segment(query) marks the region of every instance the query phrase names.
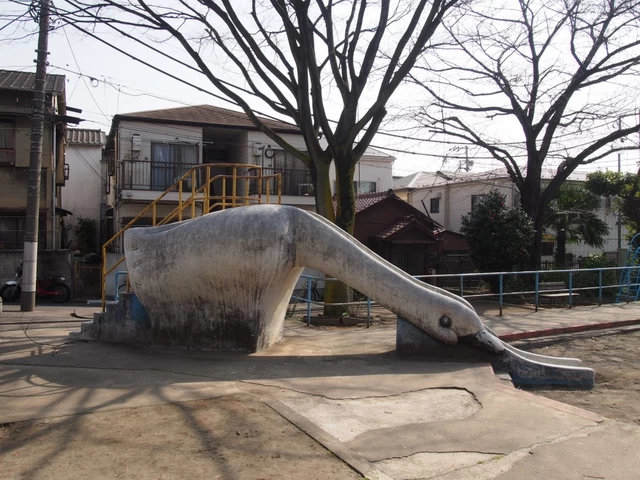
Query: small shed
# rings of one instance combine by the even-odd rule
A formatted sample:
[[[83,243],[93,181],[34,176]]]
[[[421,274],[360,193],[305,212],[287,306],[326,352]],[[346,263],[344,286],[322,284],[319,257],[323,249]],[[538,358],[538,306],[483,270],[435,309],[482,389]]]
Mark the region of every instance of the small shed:
[[[445,230],[443,226],[436,222],[426,213],[420,211],[394,194],[393,189],[385,192],[358,195],[356,199],[356,211],[354,237],[385,259],[412,275],[421,275],[428,274],[430,269],[436,269],[441,258],[454,254],[467,254],[469,247],[463,235]]]

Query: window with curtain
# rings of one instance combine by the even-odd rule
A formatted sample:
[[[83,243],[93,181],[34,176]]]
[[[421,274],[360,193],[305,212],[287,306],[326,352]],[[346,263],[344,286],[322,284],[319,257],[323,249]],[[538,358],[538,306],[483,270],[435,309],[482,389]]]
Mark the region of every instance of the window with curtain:
[[[354,189],[356,194],[377,193],[377,186],[376,182],[372,181],[359,181],[361,182],[354,181]]]
[[[289,153],[283,150],[274,150],[273,157],[273,162],[274,168],[278,169],[295,170],[307,170],[306,166],[301,160]]]
[[[267,168],[263,169],[263,174],[280,173],[282,182],[282,194],[287,195],[313,195],[313,187],[310,173],[306,166],[301,160],[289,153],[283,150],[272,150],[272,161],[273,169]]]
[[[486,194],[480,194],[478,195],[472,195],[471,198],[471,206],[472,210],[473,208],[476,204],[485,200],[486,200],[487,196]]]
[[[0,121],[0,165],[15,165],[15,132],[14,123],[7,121]]]
[[[194,166],[198,164],[198,148],[197,144],[185,144],[155,143],[151,142],[151,190],[165,190],[172,185],[189,170]]]

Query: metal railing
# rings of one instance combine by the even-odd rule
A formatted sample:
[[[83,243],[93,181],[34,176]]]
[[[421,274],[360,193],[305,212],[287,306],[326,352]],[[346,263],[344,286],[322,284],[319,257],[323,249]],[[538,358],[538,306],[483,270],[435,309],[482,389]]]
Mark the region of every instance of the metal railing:
[[[149,190],[162,192],[170,187],[180,178],[198,164],[192,163],[187,164],[175,162],[154,162],[147,160],[122,160],[121,167],[120,185],[122,189],[133,190]],[[201,186],[203,180],[199,177],[197,187]]]
[[[202,164],[193,167],[185,173],[102,246],[102,273],[101,277],[102,302],[102,311],[106,306],[106,279],[124,260],[124,256],[107,269],[107,249],[141,219],[150,217],[152,226],[161,225],[175,221],[182,221],[186,209],[189,219],[215,210],[260,204],[264,202],[271,203],[272,197],[277,198],[276,203],[281,204],[281,178],[279,174],[263,175],[262,167],[244,164]],[[175,208],[167,215],[162,218],[158,218],[157,207],[161,202],[176,203]],[[213,195],[211,186],[217,180],[221,180],[221,195]],[[212,175],[212,169],[230,169],[232,174]],[[177,193],[177,202],[166,196],[171,193]],[[251,181],[255,182],[256,190],[252,193],[250,186]],[[203,182],[198,182],[198,178],[204,178]]]
[[[301,170],[278,168],[263,168],[263,175],[280,175],[282,179],[282,195],[301,196],[314,196],[314,190],[310,170]]]
[[[315,289],[315,285],[318,280],[327,281],[339,281],[334,278],[323,278],[306,275],[301,275],[302,278],[307,280],[305,289],[306,293],[306,297],[291,296],[291,298],[297,301],[302,301],[307,303],[306,314],[307,322],[307,326],[310,326],[311,322],[311,304],[324,305],[354,306],[366,306],[367,310],[367,328],[370,328],[371,316],[371,309],[374,303],[368,296],[365,301],[344,302],[338,303],[326,303],[322,300],[318,299],[313,299],[313,294],[319,295]]]
[[[436,286],[444,279],[449,286],[452,282],[446,280],[454,279],[459,287],[455,289],[446,289],[466,299],[493,298],[498,298],[499,308],[499,315],[502,316],[505,303],[505,298],[510,296],[533,297],[535,311],[539,311],[540,297],[547,294],[566,293],[568,298],[569,308],[573,308],[573,297],[579,295],[579,292],[597,291],[597,305],[603,305],[603,294],[606,289],[616,289],[623,288],[630,290],[632,286],[640,286],[640,283],[634,283],[629,280],[621,285],[618,280],[620,271],[627,269],[639,270],[640,266],[609,267],[581,269],[478,273],[422,275],[413,277]],[[311,305],[325,306],[325,302],[313,298],[312,282],[323,281],[337,281],[337,279],[302,275],[306,282],[305,290],[306,296],[292,296],[292,300],[307,303],[306,316],[308,326],[311,322]],[[541,284],[550,276],[557,276],[567,275],[565,283],[568,288],[540,289]],[[378,305],[373,299],[366,297],[366,301],[329,304],[327,305],[366,305],[369,325],[372,305]],[[532,288],[512,289],[505,288],[508,280],[519,277],[530,277],[530,282],[522,281],[518,284],[525,286],[530,284]],[[477,284],[495,278],[496,292],[478,293]],[[608,281],[604,281],[607,274],[615,279]],[[469,289],[465,291],[465,283],[474,285]],[[581,281],[576,283],[576,278]]]

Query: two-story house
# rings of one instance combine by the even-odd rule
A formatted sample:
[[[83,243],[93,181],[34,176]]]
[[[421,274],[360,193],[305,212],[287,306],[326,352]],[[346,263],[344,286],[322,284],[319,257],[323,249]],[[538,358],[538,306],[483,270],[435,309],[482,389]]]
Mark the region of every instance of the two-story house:
[[[106,187],[109,191],[108,211],[113,214],[113,232],[118,231],[192,167],[201,164],[237,164],[261,166],[263,175],[281,174],[282,203],[308,209],[316,208],[310,172],[301,161],[285,151],[257,129],[244,113],[208,105],[201,105],[116,115],[113,120],[105,150],[109,181]],[[392,187],[391,169],[394,158],[371,148],[362,158],[354,179],[355,187],[359,193],[386,191]],[[296,148],[305,149],[304,139],[295,125],[265,118],[266,124]],[[168,214],[176,205],[178,195],[173,191],[157,209],[158,217]],[[223,187],[221,178],[212,184],[212,194],[219,194]],[[211,176],[228,174],[228,168],[211,168]],[[245,186],[240,184],[237,189],[242,190]]]
[[[35,80],[35,73],[0,70],[0,186],[0,249],[23,249],[31,141],[31,103]],[[46,95],[45,118],[42,152],[42,168],[40,188],[40,206],[39,247],[43,249],[54,249],[60,247],[60,229],[57,214],[61,214],[60,189],[65,183],[65,135],[66,123],[69,119],[66,115],[65,76],[60,75],[47,75],[45,89]]]
[[[404,198],[416,208],[426,213],[434,220],[455,233],[460,231],[463,216],[469,214],[474,204],[485,197],[489,191],[496,189],[505,196],[507,205],[514,206],[520,205],[520,193],[503,168],[484,172],[421,172],[394,179],[394,190],[400,197]],[[610,227],[610,233],[605,240],[604,248],[600,249],[581,244],[567,246],[567,252],[578,258],[594,253],[605,253],[613,259],[618,258],[617,215],[610,199],[604,199],[598,215]],[[542,261],[552,261],[554,247],[553,238],[543,242]],[[585,174],[573,173],[568,182],[578,184],[585,181]],[[625,228],[622,228],[622,246],[626,245],[624,237],[627,233]],[[549,181],[543,177],[543,183]]]

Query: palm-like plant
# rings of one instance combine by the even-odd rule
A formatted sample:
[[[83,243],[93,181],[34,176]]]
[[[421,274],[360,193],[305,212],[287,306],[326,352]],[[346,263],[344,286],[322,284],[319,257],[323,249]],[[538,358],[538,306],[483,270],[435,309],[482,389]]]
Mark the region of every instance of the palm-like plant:
[[[601,205],[601,198],[578,185],[564,184],[559,190],[555,198],[548,204],[545,219],[545,230],[552,231],[556,238],[556,247],[554,258],[556,265],[561,267],[565,266],[566,244],[578,244],[582,243],[594,247],[602,247],[605,239],[610,230],[606,223],[596,215]]]

